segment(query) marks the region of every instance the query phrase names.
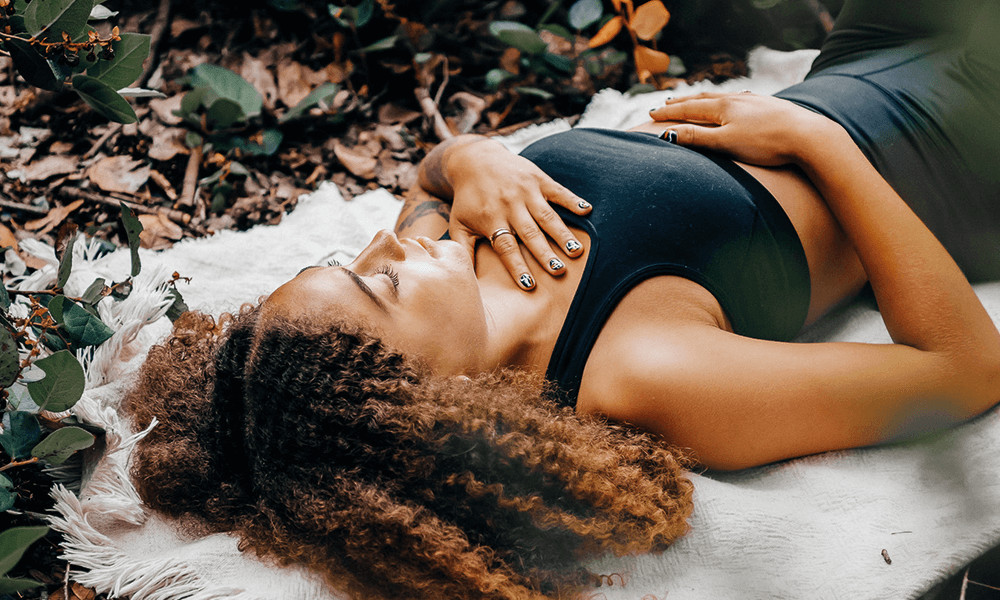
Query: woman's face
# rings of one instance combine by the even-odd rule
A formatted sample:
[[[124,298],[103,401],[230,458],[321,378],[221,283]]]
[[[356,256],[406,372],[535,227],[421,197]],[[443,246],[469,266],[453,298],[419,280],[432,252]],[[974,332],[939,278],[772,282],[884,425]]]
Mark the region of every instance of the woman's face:
[[[350,265],[308,268],[273,292],[264,303],[264,312],[275,311],[290,318],[310,315],[352,319],[356,318],[375,327],[385,342],[409,355],[424,359],[436,373],[447,375],[474,372],[486,342],[487,332],[485,311],[471,258],[460,244],[449,241],[434,241],[428,238],[398,238],[392,233],[383,229]]]

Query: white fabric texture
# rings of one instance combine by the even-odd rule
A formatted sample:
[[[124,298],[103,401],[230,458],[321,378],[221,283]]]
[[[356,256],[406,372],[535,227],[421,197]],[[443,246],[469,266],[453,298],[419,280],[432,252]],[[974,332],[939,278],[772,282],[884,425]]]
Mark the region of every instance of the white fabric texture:
[[[732,474],[695,474],[695,504],[691,533],[662,554],[600,561],[593,566],[614,584],[593,590],[611,600],[639,599],[647,595],[662,599],[848,598],[853,599],[912,598],[1000,541],[1000,417],[995,410],[974,421],[913,443],[825,454]],[[74,411],[82,418],[108,429],[106,449],[87,458],[90,469],[79,498],[63,488],[56,491],[58,513],[50,523],[65,536],[66,556],[75,567],[74,578],[103,592],[129,595],[135,600],[221,599],[260,600],[326,600],[338,597],[314,575],[295,568],[278,568],[237,552],[235,539],[223,534],[188,540],[170,522],[144,509],[126,475],[128,453],[138,437],[114,410],[149,346],[168,332],[162,284],[173,270],[193,281],[178,286],[191,307],[214,313],[229,311],[272,290],[303,267],[333,258],[351,259],[380,228],[392,228],[400,203],[382,189],[345,202],[331,183],[307,197],[278,225],[183,242],[161,253],[142,252],[144,268],[129,302],[101,313],[121,328],[104,350],[88,361],[88,390]],[[802,78],[816,52],[781,53],[759,49],[751,57],[752,78],[714,86],[707,84],[634,97],[607,90],[596,96],[578,125],[623,128],[643,120],[664,97],[713,89],[771,93]],[[862,300],[828,317],[805,333],[801,341],[891,341],[877,312]],[[121,281],[128,273],[128,251],[88,260],[82,249],[67,291],[78,291],[98,275]],[[516,150],[541,136],[569,128],[564,121],[524,130],[506,140]],[[1000,323],[1000,286],[1000,282],[975,286],[994,320]],[[52,266],[23,284],[34,287],[55,276]]]

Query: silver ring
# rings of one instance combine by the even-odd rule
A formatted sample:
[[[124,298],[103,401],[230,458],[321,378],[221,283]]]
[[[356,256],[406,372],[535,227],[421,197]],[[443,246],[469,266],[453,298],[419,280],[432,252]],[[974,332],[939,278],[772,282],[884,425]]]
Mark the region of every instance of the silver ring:
[[[514,235],[514,234],[511,230],[504,228],[499,228],[492,233],[489,238],[491,246],[494,246],[496,238],[500,236],[505,234]]]

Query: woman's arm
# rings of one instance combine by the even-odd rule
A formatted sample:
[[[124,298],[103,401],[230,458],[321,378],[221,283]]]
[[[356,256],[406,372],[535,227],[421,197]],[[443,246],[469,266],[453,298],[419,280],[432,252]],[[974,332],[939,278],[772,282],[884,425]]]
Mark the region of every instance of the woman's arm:
[[[591,378],[592,388],[580,398],[581,407],[658,431],[675,443],[692,447],[707,465],[720,468],[740,468],[821,451],[866,445],[943,426],[978,415],[1000,400],[1000,334],[959,269],[943,247],[871,165],[839,124],[783,100],[740,95],[699,97],[673,101],[654,112],[653,117],[688,122],[671,128],[681,144],[728,152],[740,160],[768,166],[793,162],[803,169],[823,195],[853,243],[868,274],[894,344],[788,344],[749,339],[701,323],[675,324],[670,328],[624,327],[626,334],[607,342],[626,357],[620,370]]]

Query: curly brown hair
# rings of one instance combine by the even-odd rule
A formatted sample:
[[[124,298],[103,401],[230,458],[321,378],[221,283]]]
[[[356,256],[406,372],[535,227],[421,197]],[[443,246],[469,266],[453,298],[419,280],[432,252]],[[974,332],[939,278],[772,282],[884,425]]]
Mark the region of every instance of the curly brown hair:
[[[686,532],[693,496],[683,454],[642,433],[579,416],[539,395],[540,381],[511,371],[468,379],[436,377],[358,326],[269,317],[264,324],[258,307],[245,307],[238,315],[215,319],[191,312],[177,320],[172,336],[152,350],[124,404],[139,428],[160,421],[136,449],[132,475],[140,495],[153,509],[200,524],[201,531],[231,531],[240,537],[240,548],[287,563],[302,563],[324,574],[331,584],[357,598],[563,598],[575,596],[597,579],[581,562],[607,552],[619,555],[661,550]]]

